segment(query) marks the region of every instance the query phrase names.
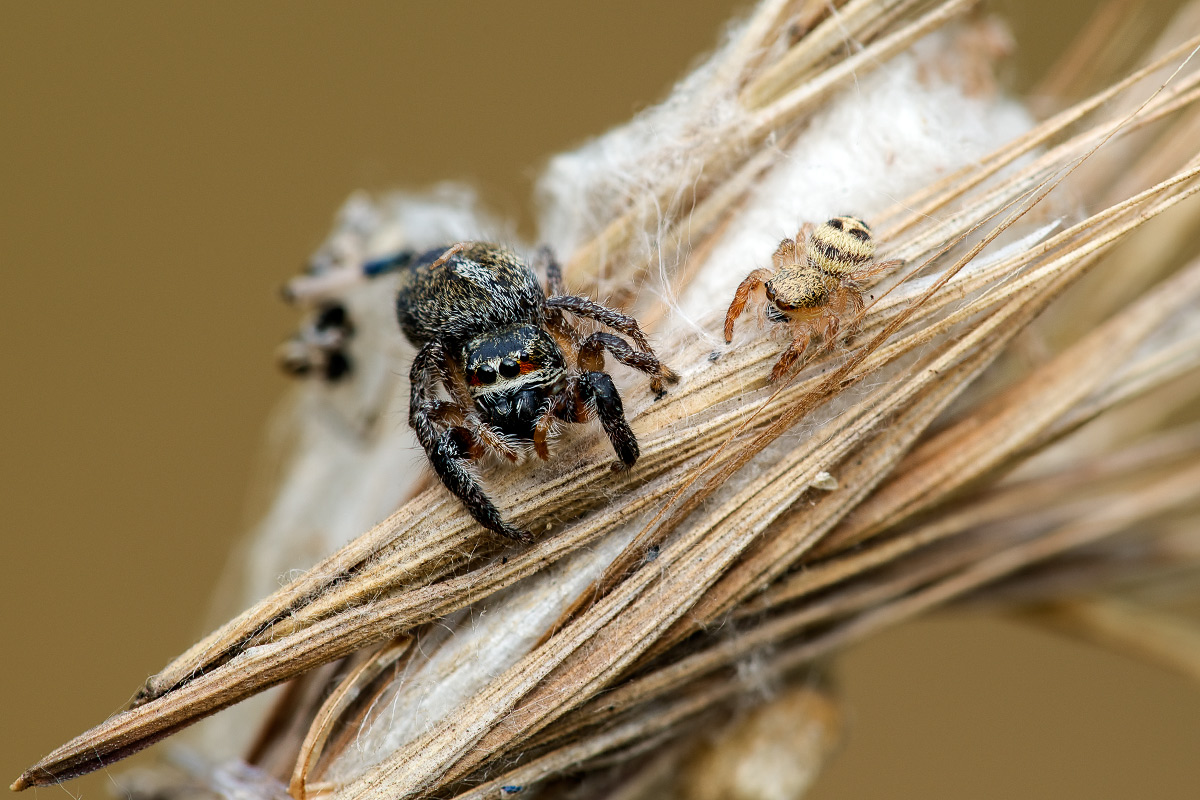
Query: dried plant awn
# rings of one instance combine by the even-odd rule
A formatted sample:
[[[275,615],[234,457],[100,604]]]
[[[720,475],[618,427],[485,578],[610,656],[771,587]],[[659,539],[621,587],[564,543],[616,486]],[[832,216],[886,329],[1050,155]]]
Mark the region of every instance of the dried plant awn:
[[[650,335],[683,381],[656,403],[637,376],[618,373],[642,454],[636,471],[611,471],[603,437],[576,433],[558,442],[555,463],[487,474],[490,490],[515,523],[540,531],[533,546],[513,548],[484,534],[440,487],[398,486],[396,460],[412,443],[379,419],[402,415],[407,354],[393,335],[388,280],[342,283],[342,268],[399,247],[424,247],[498,230],[461,190],[351,201],[317,260],[363,331],[353,342],[362,373],[336,392],[315,384],[297,392],[296,457],[259,529],[245,610],[149,679],[133,706],[49,755],[19,778],[14,789],[61,780],[107,764],[285,680],[293,683],[268,715],[243,703],[214,718],[192,745],[211,760],[191,778],[226,796],[493,797],[538,784],[552,797],[570,774],[596,777],[574,796],[653,796],[700,781],[695,730],[725,724],[748,695],[775,701],[728,724],[722,752],[751,764],[778,708],[806,715],[805,770],[775,778],[804,790],[837,736],[836,704],[821,687],[822,664],[849,643],[950,602],[1009,610],[1198,674],[1195,628],[1126,597],[1079,601],[1081,594],[1152,584],[1170,572],[1194,593],[1199,557],[1200,262],[1194,256],[1200,182],[1198,34],[1184,14],[1128,75],[1040,121],[996,91],[984,42],[1002,41],[970,2],[766,0],[661,105],[549,165],[541,185],[543,239],[568,258],[568,281],[657,321]],[[768,333],[746,325],[726,347],[719,324],[737,283],[800,224],[851,212],[872,222],[884,258],[905,264],[866,290],[854,337],[813,346],[789,381],[767,381],[779,349]],[[270,594],[262,578],[308,564],[308,570]],[[1060,68],[1066,75],[1098,38],[1086,33]],[[1154,234],[1175,246],[1135,249],[1136,237]],[[250,752],[232,728],[263,731]]]

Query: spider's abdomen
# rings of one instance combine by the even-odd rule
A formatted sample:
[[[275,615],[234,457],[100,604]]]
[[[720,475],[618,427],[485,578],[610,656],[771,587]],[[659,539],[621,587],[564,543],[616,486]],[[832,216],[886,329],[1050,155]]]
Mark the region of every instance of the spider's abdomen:
[[[807,256],[809,265],[831,275],[848,275],[868,264],[874,256],[875,244],[868,225],[860,219],[849,216],[833,217],[815,229],[807,244]]]
[[[426,252],[415,258],[402,271],[396,306],[400,327],[413,344],[419,346],[435,338],[459,342],[485,331],[540,319],[545,296],[532,270],[514,253],[497,245],[479,242],[468,242]]]

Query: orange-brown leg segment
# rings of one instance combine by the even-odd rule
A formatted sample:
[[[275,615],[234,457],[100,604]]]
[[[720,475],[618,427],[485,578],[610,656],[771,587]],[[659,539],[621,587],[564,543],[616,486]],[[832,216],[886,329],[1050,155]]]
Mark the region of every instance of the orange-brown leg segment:
[[[472,413],[466,416],[466,424],[480,443],[487,448],[499,454],[511,462],[516,462],[521,454],[511,446],[506,438],[501,433],[481,419],[477,414]]]
[[[795,363],[807,348],[811,340],[813,331],[811,322],[805,321],[796,325],[795,329],[796,333],[788,347],[784,350],[772,371],[770,379],[773,382],[779,380],[787,375]]]
[[[636,352],[623,338],[604,332],[596,332],[587,337],[578,349],[576,356],[577,364],[582,372],[602,372],[604,368],[604,354],[606,350],[621,363],[645,373],[651,377],[650,387],[653,392],[660,394],[663,390],[663,380],[677,381],[678,376],[671,370],[663,365],[652,352]]]
[[[856,288],[843,286],[831,294],[823,315],[825,322],[823,335],[826,340],[832,342],[837,335],[843,322],[848,323],[851,334],[857,327],[856,319],[863,309],[861,295]]]
[[[803,239],[798,237],[796,240],[786,238],[782,240],[775,251],[772,256],[772,261],[776,269],[780,269],[798,264],[797,257],[797,242],[803,243]]]
[[[548,460],[549,454],[547,440],[557,421],[563,418],[563,410],[574,406],[579,417],[586,414],[583,400],[579,398],[573,382],[566,391],[556,396],[546,407],[534,428],[533,439],[534,451],[541,460]]]
[[[816,226],[812,223],[806,223],[801,228],[794,239],[783,239],[773,255],[773,263],[777,269],[792,266],[798,266],[803,264],[808,240]]]
[[[895,259],[886,261],[874,263],[865,269],[854,273],[852,277],[857,281],[861,281],[892,270],[904,264],[904,259]]]
[[[727,343],[732,340],[734,324],[735,320],[742,315],[751,293],[757,291],[773,276],[773,271],[766,269],[756,269],[745,278],[739,286],[727,312],[724,327],[724,336]]]
[[[545,460],[549,460],[549,452],[547,443],[547,439],[551,431],[555,419],[549,408],[539,420],[534,429],[533,442],[535,452],[540,459]]]

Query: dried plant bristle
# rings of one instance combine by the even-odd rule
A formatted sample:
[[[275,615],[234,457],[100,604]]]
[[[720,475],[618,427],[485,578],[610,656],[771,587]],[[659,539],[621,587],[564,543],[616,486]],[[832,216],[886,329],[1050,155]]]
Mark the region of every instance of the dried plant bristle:
[[[773,697],[806,723],[792,742],[797,770],[777,780],[804,791],[837,733],[836,706],[820,686],[823,664],[848,644],[948,603],[994,608],[1139,654],[1200,678],[1200,632],[1183,618],[1157,610],[1137,592],[1168,574],[1193,591],[1200,556],[1200,257],[1197,253],[1200,179],[1200,33],[1184,14],[1126,74],[1082,97],[1080,68],[1103,47],[1117,12],[1105,11],[1041,84],[1062,106],[982,153],[933,156],[943,168],[889,200],[862,198],[884,257],[904,264],[866,289],[867,309],[834,339],[812,343],[795,374],[774,384],[767,380],[782,344],[747,316],[730,347],[717,337],[730,285],[771,255],[737,250],[772,208],[770,192],[813,146],[838,147],[836,130],[814,145],[845,97],[902,79],[985,125],[1012,111],[991,81],[991,54],[978,43],[1004,40],[968,0],[852,0],[838,4],[765,0],[659,110],[552,166],[548,194],[578,191],[580,220],[545,223],[579,289],[612,298],[652,326],[656,350],[683,378],[657,401],[640,378],[622,374],[626,410],[642,450],[635,470],[615,470],[603,436],[574,432],[557,443],[551,462],[483,470],[490,491],[510,519],[540,535],[532,546],[512,548],[483,532],[439,484],[420,487],[392,515],[207,636],[148,680],[132,706],[55,751],[21,776],[13,788],[48,784],[104,766],[274,685],[293,681],[255,748],[253,763],[296,798],[500,797],[511,788],[542,785],[550,797],[565,775],[599,774],[592,797],[701,796],[694,785],[724,785],[713,764],[759,763],[776,720],[770,706],[743,717],[732,713],[746,696]],[[712,758],[694,732],[729,723]],[[401,355],[378,355],[381,376],[407,370]],[[384,376],[369,398],[407,390]],[[387,298],[386,286],[359,288],[363,298]],[[619,169],[596,155],[621,146]],[[364,421],[364,441],[385,437]]]

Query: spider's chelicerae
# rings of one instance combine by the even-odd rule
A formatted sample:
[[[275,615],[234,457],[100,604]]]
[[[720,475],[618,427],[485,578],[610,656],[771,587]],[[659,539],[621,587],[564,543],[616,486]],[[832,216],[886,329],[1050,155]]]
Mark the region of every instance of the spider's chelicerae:
[[[786,324],[792,339],[772,370],[771,381],[784,377],[817,334],[829,341],[837,335],[844,317],[856,319],[864,309],[861,281],[899,265],[901,261],[874,262],[875,243],[868,225],[856,217],[839,215],[820,225],[805,224],[794,239],[784,238],[773,255],[774,269],[756,269],[741,282],[727,312],[724,327],[725,342],[732,341],[734,322],[744,311],[751,294],[762,288],[766,293],[765,316],[772,321]]]
[[[548,458],[547,437],[558,422],[583,422],[595,413],[622,464],[633,465],[639,456],[638,443],[624,415],[620,394],[604,368],[605,350],[620,362],[651,376],[650,389],[660,394],[664,380],[673,381],[677,376],[656,357],[635,319],[583,297],[565,294],[559,265],[547,257],[547,297],[531,268],[513,252],[490,243],[464,242],[418,254],[400,254],[391,265],[401,273],[396,309],[401,330],[419,350],[412,365],[409,421],[438,476],[484,527],[516,540],[529,541],[530,534],[507,523],[467,465],[490,451],[515,461],[522,445],[530,442],[540,458]],[[584,336],[563,312],[595,321],[628,337],[633,343],[603,330]]]

